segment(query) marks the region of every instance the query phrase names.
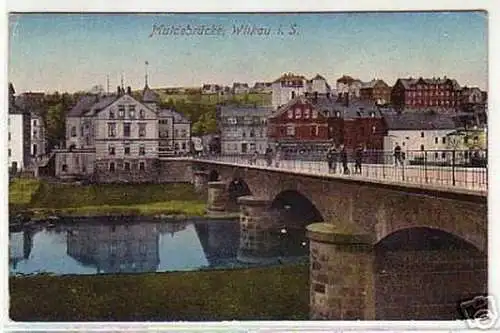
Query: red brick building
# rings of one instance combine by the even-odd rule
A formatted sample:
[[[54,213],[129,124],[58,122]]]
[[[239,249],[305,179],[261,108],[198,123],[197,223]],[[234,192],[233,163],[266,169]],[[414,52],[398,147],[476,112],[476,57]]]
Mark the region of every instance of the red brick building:
[[[391,95],[391,87],[386,83],[382,80],[378,79],[375,79],[369,82],[363,83],[360,89],[360,99],[363,101],[371,102],[379,104],[386,104],[390,103]]]
[[[448,108],[453,108],[459,106],[460,98],[460,87],[456,80],[451,79],[444,77],[443,79],[439,78],[425,79],[421,78],[417,79],[398,79],[394,85],[391,92],[391,104],[397,109],[412,108],[416,109],[433,107]]]

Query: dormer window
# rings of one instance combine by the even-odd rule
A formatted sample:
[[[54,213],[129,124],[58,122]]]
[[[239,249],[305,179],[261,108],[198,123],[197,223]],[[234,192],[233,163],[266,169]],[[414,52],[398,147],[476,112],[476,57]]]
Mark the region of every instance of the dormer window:
[[[125,105],[119,105],[118,108],[118,114],[119,118],[124,118],[125,114]]]
[[[374,112],[370,112],[370,117],[374,118],[375,117],[375,113]]]
[[[296,108],[295,111],[295,117],[296,119],[300,119],[302,115],[302,112],[300,108]]]
[[[335,114],[337,118],[340,118],[340,111],[336,111],[336,113]]]
[[[308,108],[307,107],[304,111],[304,117],[305,119],[309,119],[310,115],[310,109]]]
[[[136,118],[135,117],[135,105],[129,105],[128,110],[129,108],[129,117],[132,119]]]
[[[318,118],[318,114],[317,110],[312,110],[312,119],[316,119]]]
[[[288,118],[291,119],[293,118],[293,110],[289,109],[287,113],[288,113]]]

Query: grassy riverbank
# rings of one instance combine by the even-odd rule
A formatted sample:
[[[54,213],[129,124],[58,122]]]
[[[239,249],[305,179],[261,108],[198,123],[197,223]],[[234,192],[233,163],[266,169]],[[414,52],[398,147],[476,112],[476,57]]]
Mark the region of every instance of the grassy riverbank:
[[[128,275],[66,276],[59,277],[49,276],[10,277],[10,318],[16,321],[149,321],[266,320],[308,320],[308,306],[309,298],[307,265],[295,265],[278,267],[215,271],[185,272]]]
[[[205,208],[205,201],[199,194],[195,193],[192,184],[105,184],[84,186],[72,184],[49,183],[37,180],[23,179],[16,179],[9,185],[9,208],[11,214],[24,213],[32,214],[36,218],[42,218],[50,215],[65,216],[127,215],[172,215],[203,216]]]

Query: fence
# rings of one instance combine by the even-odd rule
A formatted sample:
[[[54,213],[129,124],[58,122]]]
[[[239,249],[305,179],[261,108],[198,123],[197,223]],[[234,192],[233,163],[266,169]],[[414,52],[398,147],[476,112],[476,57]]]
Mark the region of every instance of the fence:
[[[359,156],[353,151],[347,152],[347,159],[344,164],[338,152],[333,159],[330,167],[325,155],[321,158],[316,155],[303,156],[299,159],[293,159],[285,154],[275,154],[271,157],[264,155],[207,155],[194,157],[194,159],[224,162],[238,165],[301,172],[306,174],[325,175],[334,175],[338,177],[351,177],[419,184],[427,184],[436,186],[453,187],[475,190],[487,190],[488,181],[487,156],[487,150],[428,150],[424,151],[404,151],[398,156],[392,152],[382,151],[364,151]]]

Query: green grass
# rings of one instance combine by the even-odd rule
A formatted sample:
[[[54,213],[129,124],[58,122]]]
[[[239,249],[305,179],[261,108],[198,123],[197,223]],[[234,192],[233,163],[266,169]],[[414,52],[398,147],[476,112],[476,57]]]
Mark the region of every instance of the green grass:
[[[33,212],[35,217],[45,217],[52,214],[73,216],[78,215],[86,216],[119,214],[142,215],[166,214],[170,215],[179,214],[193,216],[200,216],[204,215],[205,202],[203,198],[195,192],[192,184],[105,184],[84,186],[69,184],[61,184],[33,181],[28,183],[24,180],[16,180],[10,185],[11,193],[9,200],[11,212],[22,211]]]
[[[48,276],[10,277],[10,318],[16,321],[171,321],[185,320],[189,321],[212,320],[308,320],[309,298],[307,265],[232,270],[124,275],[76,276]]]
[[[35,179],[27,179],[20,178],[13,180],[9,187],[9,203],[12,203],[20,205],[26,205],[30,203],[34,194],[38,191],[41,184],[41,182]]]

